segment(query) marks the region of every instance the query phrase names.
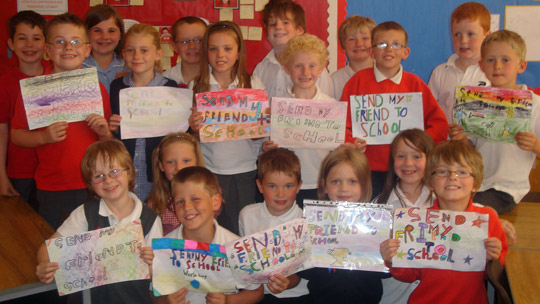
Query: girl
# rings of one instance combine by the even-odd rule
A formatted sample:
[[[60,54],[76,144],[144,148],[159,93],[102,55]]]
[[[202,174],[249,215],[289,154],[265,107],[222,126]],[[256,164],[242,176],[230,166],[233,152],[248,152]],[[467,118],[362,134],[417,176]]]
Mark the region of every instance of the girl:
[[[159,32],[153,26],[146,24],[137,24],[132,26],[126,34],[123,49],[123,54],[127,67],[132,71],[125,76],[114,80],[111,84],[110,98],[112,114],[109,123],[112,130],[117,132],[121,119],[119,105],[119,94],[121,89],[132,87],[161,86],[177,87],[177,83],[160,75],[157,71],[161,71],[160,62],[162,55]],[[136,170],[135,191],[138,197],[145,201],[150,193],[152,186],[152,153],[155,148],[161,141],[162,137],[127,139],[123,140],[126,147],[133,158]],[[117,136],[121,135],[116,133]]]
[[[171,188],[170,183],[175,174],[183,168],[191,166],[204,166],[204,162],[198,141],[192,136],[186,133],[179,132],[169,134],[162,139],[159,145],[155,148],[152,158],[154,180],[151,193],[148,202],[148,206],[155,210],[162,220],[164,236],[180,225],[175,212],[171,194]]]
[[[369,201],[371,194],[371,181],[369,164],[364,154],[356,149],[340,148],[329,153],[322,162],[319,173],[318,184],[318,194],[320,199],[325,200],[357,202],[364,202]],[[334,303],[338,298],[340,303],[378,303],[382,294],[382,288],[381,279],[384,274],[375,272],[353,270],[335,269],[314,268],[298,273],[300,277],[309,280],[308,289],[315,303]]]
[[[255,180],[256,176],[256,162],[261,143],[260,140],[246,139],[226,142],[206,143],[201,144],[202,151],[207,168],[216,175],[222,188],[226,203],[219,217],[219,222],[226,228],[237,234],[238,230],[238,216],[240,211],[245,205],[254,203],[256,190]],[[218,22],[209,26],[203,39],[200,66],[200,74],[193,87],[194,93],[224,90],[224,89],[245,88],[264,89],[264,86],[258,78],[250,76],[245,70],[246,53],[245,46],[240,29],[234,22]],[[202,113],[194,110],[189,119],[190,126],[195,134],[199,133],[200,125],[204,120]]]
[[[123,72],[125,67],[124,61],[121,57],[121,47],[124,36],[124,25],[122,17],[113,7],[106,5],[96,5],[89,10],[85,17],[85,23],[88,30],[91,47],[91,55],[84,60],[83,68],[93,67],[97,67],[99,81],[104,85],[108,92],[110,92],[110,85],[119,73]]]

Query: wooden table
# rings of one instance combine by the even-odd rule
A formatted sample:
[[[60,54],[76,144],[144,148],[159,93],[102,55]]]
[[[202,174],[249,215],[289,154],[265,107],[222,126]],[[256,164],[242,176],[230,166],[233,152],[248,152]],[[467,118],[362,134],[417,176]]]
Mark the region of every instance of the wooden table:
[[[41,284],[35,274],[37,264],[36,255],[38,249],[41,244],[54,233],[53,229],[24,201],[18,197],[10,197],[0,196],[0,302],[11,299],[36,293],[54,289],[56,288],[54,284]]]

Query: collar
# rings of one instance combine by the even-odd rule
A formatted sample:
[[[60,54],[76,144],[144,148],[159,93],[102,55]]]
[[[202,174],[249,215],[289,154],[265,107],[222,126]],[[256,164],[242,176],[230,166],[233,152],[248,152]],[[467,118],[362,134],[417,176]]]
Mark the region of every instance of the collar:
[[[291,207],[287,212],[283,214],[278,216],[272,215],[268,209],[266,202],[263,202],[264,209],[263,207],[263,209],[265,216],[272,218],[277,218],[285,220],[283,221],[288,221],[297,218],[297,216],[295,213],[295,207],[297,206],[296,201],[295,201]]]
[[[159,73],[155,72],[154,76],[150,82],[145,87],[163,86],[167,83],[167,79]],[[126,86],[131,87],[136,87],[132,80],[132,73],[129,73],[123,77],[123,82]]]
[[[94,67],[98,68],[98,71],[103,71],[100,66],[92,55],[91,55],[86,58],[85,59],[83,63],[83,67]],[[121,66],[122,68],[124,65],[124,60],[120,58],[117,57],[116,53],[113,53],[113,59],[107,68],[117,67]]]
[[[221,227],[216,220],[217,219],[213,219],[213,223],[215,230],[213,238],[211,243],[214,244],[218,244],[219,242],[219,234],[221,230]],[[184,239],[183,234],[183,225],[181,224],[178,228],[178,233],[177,237],[180,239]]]
[[[401,64],[400,67],[400,68],[397,74],[391,78],[386,77],[377,67],[375,63],[373,68],[374,70],[374,72],[375,78],[377,82],[381,82],[387,79],[399,85],[402,79],[403,72],[403,68]]]
[[[104,217],[108,217],[109,219],[110,226],[116,225],[121,222],[137,220],[142,211],[142,203],[137,196],[133,193],[129,191],[129,197],[134,201],[134,207],[131,213],[122,219],[122,221],[119,221],[115,214],[110,210],[108,206],[103,199],[100,200],[99,211],[98,210],[99,215]]]
[[[317,100],[317,98],[321,92],[319,86],[316,85],[316,93],[312,99],[313,100]],[[287,93],[293,98],[297,98],[293,92],[292,91],[292,87],[288,86],[287,87]]]
[[[217,86],[219,87],[220,85],[215,78],[211,72],[210,75],[209,82],[210,86]],[[238,78],[236,77],[231,84],[230,83],[227,89],[232,89],[237,88],[238,84]]]
[[[456,60],[459,58],[457,54],[453,53],[448,59],[445,67],[448,68],[450,67],[455,68],[457,69],[456,64]]]
[[[473,208],[473,203],[472,199],[469,199],[469,201],[466,210],[463,210],[467,212],[474,211]],[[434,209],[441,210],[440,208],[438,199],[435,199],[433,203],[433,206],[429,209],[433,208]]]
[[[267,55],[266,55],[264,59],[268,59],[271,63],[279,65],[281,65],[277,60],[275,56],[275,51],[273,48],[272,51],[271,49]]]

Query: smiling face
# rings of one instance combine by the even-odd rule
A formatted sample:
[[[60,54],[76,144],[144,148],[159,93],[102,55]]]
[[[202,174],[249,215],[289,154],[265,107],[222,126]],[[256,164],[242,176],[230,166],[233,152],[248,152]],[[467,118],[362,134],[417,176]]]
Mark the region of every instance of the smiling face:
[[[304,30],[300,27],[296,27],[292,14],[288,11],[285,18],[274,16],[276,15],[270,17],[268,22],[267,33],[267,37],[270,42],[275,49],[279,52],[283,50],[288,41],[293,38],[304,33]]]
[[[162,55],[162,49],[158,50],[151,35],[145,34],[131,34],[126,37],[126,39],[123,51],[123,55],[127,66],[134,74],[143,75],[149,73],[154,73],[156,62],[160,60]]]
[[[481,44],[489,32],[484,32],[479,20],[472,21],[468,19],[465,19],[458,22],[452,22],[451,26],[452,40],[454,51],[461,59],[466,61],[470,64],[476,64],[480,59]]]
[[[194,64],[199,63],[200,58],[201,44],[193,41],[196,40],[202,41],[205,33],[206,27],[199,23],[187,24],[189,23],[183,23],[176,27],[176,41],[173,41],[172,43],[174,50],[178,53],[182,60],[182,62],[190,63]],[[191,41],[186,44],[182,44],[181,41]]]
[[[366,60],[371,60],[370,54],[371,42],[371,33],[365,26],[349,34],[345,38],[344,45],[344,49],[347,56],[350,61],[355,62],[363,62]]]
[[[183,225],[184,235],[189,234],[199,234],[207,231],[211,231],[213,226],[214,212],[220,209],[221,203],[221,199],[218,193],[212,196],[206,191],[204,184],[188,181],[186,182],[173,184],[172,190],[174,201],[175,210],[179,221]]]
[[[371,50],[372,56],[375,60],[376,67],[387,77],[390,78],[396,75],[400,68],[401,61],[407,58],[410,52],[409,47],[402,47],[396,50],[391,48],[390,45],[394,43],[405,45],[405,36],[403,32],[396,30],[389,30],[385,31],[380,31],[376,33]],[[387,48],[382,50],[374,46],[383,42],[387,43]]]
[[[121,37],[121,33],[119,28],[116,23],[113,17],[101,22],[89,29],[89,38],[92,48],[92,53],[97,54],[102,56],[109,55],[113,55],[114,51],[118,45]]]
[[[134,173],[127,170],[128,171],[123,171],[118,177],[112,178],[106,174],[114,170],[126,170],[115,159],[110,163],[104,162],[103,157],[99,156],[96,161],[93,177],[104,173],[105,177],[105,180],[99,184],[92,183],[91,187],[94,192],[108,204],[113,204],[124,200],[129,197],[129,183],[130,175]]]
[[[296,200],[296,196],[300,190],[301,182],[298,182],[296,177],[292,175],[288,175],[281,172],[268,172],[265,176],[262,182],[257,178],[257,186],[259,190],[263,195],[267,207],[270,213],[275,216],[279,216],[285,214],[292,207]]]
[[[433,175],[431,177],[431,188],[435,193],[439,201],[439,205],[441,210],[466,211],[471,193],[477,190],[474,186],[474,178],[472,175],[465,177],[457,177],[455,172],[464,171],[471,173],[472,169],[468,166],[462,165],[456,162],[449,164],[441,160],[437,166],[436,166],[434,171],[439,170],[451,170],[449,177],[444,177]]]
[[[46,43],[43,31],[38,26],[34,26],[24,23],[19,23],[16,27],[14,38],[8,40],[8,45],[16,54],[20,62],[26,64],[32,64],[40,62],[45,51]]]
[[[484,54],[480,62],[480,67],[490,81],[493,87],[512,89],[520,89],[516,82],[517,75],[525,71],[528,62],[521,60],[509,44],[502,42],[493,42],[485,46]]]
[[[415,187],[421,184],[426,163],[426,154],[413,148],[413,144],[406,139],[402,139],[397,143],[394,155],[394,172],[399,177],[401,186],[411,186]]]
[[[227,77],[231,77],[231,72],[239,58],[239,48],[233,32],[227,31],[223,31],[221,32],[217,32],[210,35],[208,41],[208,59],[209,63],[212,68],[212,73],[214,76],[223,75]]]
[[[65,23],[66,24],[58,24],[49,29],[50,37],[47,38],[48,42],[46,46],[46,50],[49,57],[50,57],[54,64],[53,73],[63,72],[81,68],[84,59],[90,55],[91,48],[88,42],[86,31],[83,27],[79,27],[74,25]],[[66,45],[62,48],[57,49],[53,43],[61,40],[66,41]],[[79,48],[75,47],[69,43],[71,40],[78,40],[84,43]]]
[[[197,166],[197,157],[194,150],[193,144],[184,142],[174,142],[162,148],[161,155],[161,160],[159,163],[159,169],[166,174],[165,175],[170,182],[175,174],[182,169],[186,167],[193,166]]]
[[[342,162],[332,168],[329,172],[325,181],[325,192],[328,196],[330,200],[337,201],[359,202],[362,196],[362,188],[359,180],[350,164]]]
[[[294,84],[294,89],[307,89],[314,88],[317,80],[323,69],[319,56],[313,52],[297,51],[292,57],[289,61],[284,68]]]

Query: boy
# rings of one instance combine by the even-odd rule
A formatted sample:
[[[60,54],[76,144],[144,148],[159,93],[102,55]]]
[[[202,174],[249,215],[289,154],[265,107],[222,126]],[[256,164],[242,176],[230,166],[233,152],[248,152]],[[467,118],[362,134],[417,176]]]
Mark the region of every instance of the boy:
[[[302,210],[295,204],[295,200],[302,184],[300,161],[293,151],[283,148],[277,148],[265,152],[258,157],[257,187],[264,197],[264,203],[251,204],[243,208],[239,216],[239,223],[240,235],[243,236],[268,229],[291,220],[302,217]],[[288,277],[277,275],[270,278],[269,282],[265,287],[265,297],[262,303],[308,303],[307,280],[302,280],[294,274]]]
[[[265,57],[254,69],[253,76],[257,76],[264,84],[270,101],[272,97],[286,96],[287,91],[287,87],[292,86],[291,80],[284,70],[280,58],[281,54],[284,50],[287,43],[290,39],[305,33],[306,29],[305,13],[302,7],[291,0],[272,0],[263,8],[263,23],[266,29],[267,37],[273,48]],[[332,81],[325,67],[324,68],[317,82],[323,93],[331,96],[334,94]]]
[[[469,137],[469,139],[482,155],[486,163],[485,179],[480,187],[479,191],[475,196],[474,201],[492,207],[499,213],[510,212],[530,190],[529,175],[531,169],[537,156],[540,156],[540,142],[537,138],[540,134],[540,110],[538,106],[540,99],[537,94],[533,94],[530,132],[518,132],[515,137],[517,144],[492,142],[477,137]],[[526,85],[516,85],[517,75],[525,71],[527,64],[525,60],[526,50],[525,41],[516,33],[505,30],[501,30],[487,36],[481,46],[481,56],[480,67],[490,81],[492,87],[501,88],[527,90]],[[467,140],[467,138],[463,133],[463,128],[453,124],[449,132],[452,138]]]
[[[238,236],[219,225],[214,218],[214,213],[220,209],[222,200],[220,185],[215,175],[203,167],[196,166],[183,168],[174,176],[171,182],[172,193],[176,214],[181,225],[164,237],[175,238],[222,245],[235,240]],[[263,287],[259,284],[251,284],[244,289],[232,294],[227,294],[216,292],[205,294],[189,291],[185,287],[165,297],[160,297],[158,301],[168,300],[168,303],[257,303],[263,297]]]
[[[424,177],[427,186],[433,190],[437,198],[432,205],[431,209],[474,212],[489,214],[488,238],[484,240],[487,261],[498,259],[504,265],[504,258],[508,250],[507,240],[497,215],[491,208],[479,206],[473,203],[471,197],[478,188],[482,181],[484,168],[481,155],[470,145],[461,141],[451,140],[438,144],[429,155],[426,165]],[[392,268],[392,258],[397,252],[400,240],[390,239],[381,243],[380,252],[391,273],[396,279],[407,282],[421,280],[419,284],[409,297],[408,303],[488,303],[484,280],[486,275],[485,271],[468,272],[425,268],[416,269],[410,268]]]
[[[0,195],[19,195],[26,201],[31,203],[36,210],[34,194],[35,188],[34,174],[37,166],[37,159],[34,149],[22,148],[13,144],[9,138],[10,122],[14,117],[15,104],[20,91],[19,80],[43,74],[48,64],[42,59],[45,51],[45,34],[46,18],[33,11],[21,11],[9,19],[9,35],[8,46],[17,56],[18,66],[12,68],[0,78],[0,86],[4,96],[0,101]],[[6,167],[6,157],[9,160]]]
[[[190,81],[194,80],[199,74],[200,70],[199,63],[201,47],[201,43],[207,27],[206,23],[200,17],[186,16],[176,21],[172,28],[172,38],[171,45],[176,53],[180,56],[181,61],[172,68],[164,72],[162,75],[177,82],[179,88],[187,88]]]
[[[418,92],[422,92],[424,129],[433,139],[436,143],[445,139],[448,134],[448,124],[444,114],[426,84],[416,76],[403,70],[400,62],[409,56],[410,51],[407,45],[408,37],[404,28],[396,22],[389,21],[380,24],[373,29],[371,55],[375,61],[375,66],[358,72],[351,78],[344,88],[341,100],[349,103],[351,95]],[[347,125],[346,142],[356,142],[359,149],[366,148],[365,153],[368,159],[372,175],[373,198],[380,193],[384,184],[388,164],[390,145],[370,145],[366,147],[365,140],[352,138],[350,107],[347,116]]]
[[[80,167],[85,181],[91,193],[100,200],[90,200],[76,209],[71,214],[50,239],[59,237],[82,233],[100,228],[140,221],[145,239],[145,245],[141,244],[140,256],[150,267],[150,274],[153,257],[152,238],[162,238],[162,228],[161,221],[155,212],[141,202],[133,192],[135,171],[130,155],[122,143],[117,140],[108,140],[110,141],[97,142],[89,146],[82,160]],[[93,303],[150,303],[150,280],[136,280],[92,288],[91,295]],[[46,247],[43,243],[38,252],[38,264],[36,274],[41,282],[48,283],[52,281],[55,273],[59,268],[57,262],[50,262]]]
[[[342,23],[339,29],[339,36],[340,44],[346,54],[348,61],[346,66],[331,74],[334,88],[334,97],[340,99],[344,87],[347,82],[354,74],[360,70],[373,67],[373,60],[370,55],[371,43],[371,32],[376,25],[372,18],[356,15],[348,18]]]
[[[287,88],[287,92],[279,97],[295,98],[299,99],[318,100],[335,101],[335,99],[323,93],[316,84],[317,79],[324,69],[328,61],[328,53],[323,41],[313,35],[308,34],[304,34],[294,38],[289,41],[281,55],[281,60],[284,70],[293,82],[293,86]],[[318,149],[295,148],[291,149],[298,155],[301,163],[302,176],[304,176],[304,181],[300,188],[302,189],[296,199],[297,204],[303,209],[303,199],[317,199],[317,177],[321,162],[328,153],[330,149]],[[263,144],[264,151],[277,147],[272,141],[265,141]]]
[[[66,216],[87,199],[86,185],[82,178],[80,164],[86,148],[93,142],[112,138],[106,119],[111,113],[109,99],[105,88],[100,84],[105,117],[95,114],[90,114],[85,121],[69,123],[62,121],[54,123],[45,128],[29,131],[25,111],[21,95],[18,96],[11,132],[13,142],[17,145],[29,148],[36,148],[38,163],[35,176],[40,215],[54,228],[58,227],[61,216]],[[90,50],[86,28],[82,20],[70,13],[66,13],[57,16],[50,21],[46,30],[47,43],[46,50],[53,63],[53,69],[48,73],[56,73],[80,69],[85,58],[89,56]]]
[[[490,32],[490,12],[485,6],[477,2],[467,2],[457,7],[453,12],[451,16],[451,27],[452,41],[455,54],[451,55],[447,62],[436,67],[433,71],[429,81],[428,85],[446,115],[448,122],[453,122],[453,108],[455,104],[455,90],[456,86],[461,85],[484,86],[489,85],[489,81],[480,69],[478,65],[480,58],[480,47],[483,40]]]

